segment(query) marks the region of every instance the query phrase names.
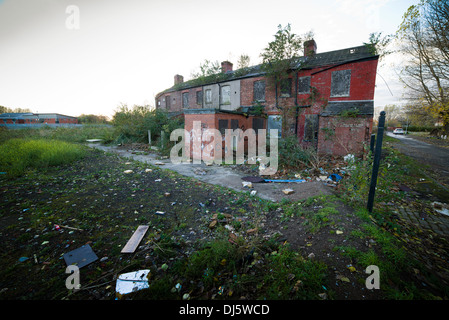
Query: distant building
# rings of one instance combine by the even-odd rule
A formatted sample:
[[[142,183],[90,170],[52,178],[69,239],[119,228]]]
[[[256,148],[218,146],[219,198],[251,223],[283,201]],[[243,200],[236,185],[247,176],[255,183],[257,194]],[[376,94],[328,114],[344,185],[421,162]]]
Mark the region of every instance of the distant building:
[[[69,116],[56,113],[4,113],[0,115],[0,125],[3,124],[77,124],[79,120],[75,117]]]
[[[372,53],[366,45],[321,53],[316,53],[317,45],[313,39],[304,43],[305,56],[299,57],[289,72],[289,77],[279,86],[270,85],[260,65],[233,71],[231,62],[226,61],[222,62],[222,74],[215,78],[207,77],[212,80],[200,83],[196,79],[184,82],[181,74],[174,77],[174,86],[157,94],[155,103],[157,108],[185,118],[185,129],[190,133],[193,121],[201,121],[202,129],[211,128],[222,130],[239,128],[244,129],[283,129],[296,136],[302,145],[314,147],[320,154],[345,155],[349,153],[361,154],[364,150],[363,143],[369,143],[373,122],[375,85],[378,56]],[[281,107],[290,107],[295,111],[283,120]],[[256,111],[262,106],[265,114],[261,117]]]

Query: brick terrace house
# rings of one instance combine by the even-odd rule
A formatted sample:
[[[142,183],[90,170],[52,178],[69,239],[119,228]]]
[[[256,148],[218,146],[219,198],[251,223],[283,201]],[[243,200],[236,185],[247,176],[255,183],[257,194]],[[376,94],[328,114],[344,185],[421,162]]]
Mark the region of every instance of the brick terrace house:
[[[5,113],[0,115],[0,124],[38,124],[42,123],[53,124],[77,124],[79,120],[75,117],[69,116],[56,113]]]
[[[174,86],[156,95],[156,107],[176,115],[183,115],[185,119],[185,129],[191,133],[193,120],[201,121],[202,128],[233,129],[238,128],[245,129],[252,128],[256,130],[261,128],[285,130],[282,135],[295,134],[302,145],[314,147],[320,154],[345,155],[349,153],[360,155],[363,151],[363,144],[369,142],[372,128],[374,108],[374,94],[378,56],[373,54],[366,45],[321,53],[316,52],[317,46],[314,40],[304,42],[305,55],[298,58],[289,72],[289,77],[279,86],[271,84],[271,80],[266,78],[259,65],[243,69],[233,70],[233,64],[227,61],[222,62],[222,74],[214,77],[208,77],[202,81],[192,80],[184,82],[182,75],[175,75]],[[293,111],[286,116],[282,111],[282,107],[287,107]],[[263,117],[255,111],[264,108]]]

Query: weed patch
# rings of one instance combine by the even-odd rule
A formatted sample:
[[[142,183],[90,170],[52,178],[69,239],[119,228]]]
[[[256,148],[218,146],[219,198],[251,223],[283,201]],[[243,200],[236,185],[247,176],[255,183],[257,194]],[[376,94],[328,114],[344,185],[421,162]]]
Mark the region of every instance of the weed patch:
[[[40,169],[69,163],[83,157],[85,152],[82,146],[76,145],[61,141],[52,140],[20,139],[11,139],[0,145],[0,168],[4,171],[11,177],[23,174],[25,170],[30,168],[35,169]]]

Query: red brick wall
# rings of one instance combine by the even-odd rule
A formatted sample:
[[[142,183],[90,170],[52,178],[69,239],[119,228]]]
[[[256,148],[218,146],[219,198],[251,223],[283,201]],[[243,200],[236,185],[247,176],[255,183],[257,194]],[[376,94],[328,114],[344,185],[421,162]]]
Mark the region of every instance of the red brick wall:
[[[202,155],[199,150],[194,150],[193,146],[194,138],[196,142],[202,137],[193,135],[193,121],[201,121],[201,127],[203,132],[208,129],[214,129],[214,128],[218,130],[219,126],[219,120],[228,120],[228,129],[231,129],[231,120],[238,120],[238,127],[243,130],[248,129],[252,127],[253,116],[246,117],[242,115],[235,114],[219,113],[209,113],[205,114],[185,114],[185,124],[184,128],[190,135],[190,157],[193,157],[199,159]],[[222,156],[225,157],[225,147],[224,134],[222,134]],[[206,148],[212,140],[211,138],[209,141],[201,141],[203,148]],[[264,128],[266,128],[266,121],[264,121]],[[245,147],[246,149],[246,142]]]
[[[372,117],[360,116],[353,118],[347,118],[339,116],[335,116],[331,117],[320,117],[318,143],[318,152],[340,156],[351,154],[359,155],[363,154],[365,145],[369,145],[373,121]]]

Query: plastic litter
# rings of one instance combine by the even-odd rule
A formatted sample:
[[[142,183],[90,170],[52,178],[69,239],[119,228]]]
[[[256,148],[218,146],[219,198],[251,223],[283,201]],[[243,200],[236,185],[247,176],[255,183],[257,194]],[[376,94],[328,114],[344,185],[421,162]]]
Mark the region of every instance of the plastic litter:
[[[138,271],[121,274],[118,278],[116,282],[116,295],[119,299],[123,295],[138,291],[144,289],[149,288],[149,280],[150,270],[140,270]]]
[[[300,183],[305,182],[308,180],[300,179],[293,179],[291,180],[287,179],[281,180],[277,180],[265,179],[266,182],[293,182]]]
[[[340,175],[336,174],[331,174],[329,177],[329,179],[333,180],[331,181],[335,181],[337,182],[341,180],[342,178]]]

